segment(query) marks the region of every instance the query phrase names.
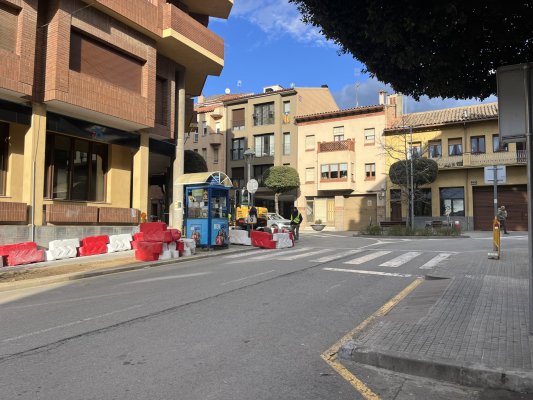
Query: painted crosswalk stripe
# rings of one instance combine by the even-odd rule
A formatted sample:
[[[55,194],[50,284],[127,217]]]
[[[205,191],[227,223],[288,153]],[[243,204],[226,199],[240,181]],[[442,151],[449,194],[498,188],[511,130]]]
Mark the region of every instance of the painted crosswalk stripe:
[[[431,269],[437,265],[444,260],[451,256],[451,254],[449,253],[441,253],[436,256],[420,267],[420,269]]]
[[[271,250],[261,249],[263,250],[249,251],[251,252],[248,251],[244,253],[239,253],[228,255],[223,258],[227,259],[231,259],[236,258],[247,257],[256,255],[264,253],[269,251]]]
[[[302,248],[298,248],[298,249],[291,248],[284,250],[279,251],[273,250],[266,250],[265,254],[263,254],[259,256],[253,257],[247,257],[247,260],[257,260],[270,259],[274,257],[281,256],[285,256],[285,254],[293,254],[298,253],[305,252],[311,249],[312,248],[306,247]]]
[[[360,270],[344,269],[334,268],[323,268],[323,270],[327,271],[342,272],[346,272],[360,274],[377,275],[382,276],[397,277],[401,277],[408,278],[413,276],[410,274],[389,273],[385,272],[376,271]]]
[[[289,261],[314,255],[323,253],[328,252],[333,250],[335,249],[320,249],[322,250],[317,250],[312,252],[300,254],[284,257],[275,256],[273,259],[285,261]]]
[[[377,252],[370,253],[365,255],[361,257],[356,258],[349,261],[344,262],[344,264],[354,264],[356,265],[364,263],[380,257],[385,255],[391,253],[391,251],[375,251]]]
[[[363,250],[350,250],[348,251],[328,256],[322,257],[318,259],[310,260],[310,261],[323,263],[324,262],[328,262],[342,258],[351,255],[356,254],[361,252]]]
[[[390,267],[395,268],[400,266],[401,265],[406,263],[423,253],[417,252],[408,252],[406,253],[401,255],[393,259],[383,263],[379,266],[386,267]]]

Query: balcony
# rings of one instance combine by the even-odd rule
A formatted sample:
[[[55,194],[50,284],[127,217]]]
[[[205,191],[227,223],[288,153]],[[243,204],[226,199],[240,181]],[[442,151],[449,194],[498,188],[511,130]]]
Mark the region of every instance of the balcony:
[[[209,134],[208,141],[210,145],[217,146],[221,145],[224,139],[224,135],[221,133],[214,132],[210,132]]]
[[[349,139],[345,140],[328,142],[318,142],[317,152],[320,153],[324,152],[347,151],[354,151],[354,143],[355,143],[353,139]]]
[[[434,158],[440,169],[447,169],[471,167],[481,167],[493,165],[523,165],[527,164],[527,150],[518,150],[513,152],[509,151],[492,153],[464,153],[463,155],[446,157]]]

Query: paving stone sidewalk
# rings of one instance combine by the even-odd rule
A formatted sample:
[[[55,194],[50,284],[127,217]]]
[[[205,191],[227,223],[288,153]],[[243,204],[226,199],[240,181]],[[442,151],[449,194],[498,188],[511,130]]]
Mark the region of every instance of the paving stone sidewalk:
[[[430,276],[449,278],[445,279],[426,280],[388,314],[344,345],[339,352],[340,357],[375,366],[401,372],[449,381],[465,385],[507,389],[515,391],[533,393],[533,371],[531,338],[528,332],[528,257],[526,248],[502,254],[502,260],[491,260],[479,256],[479,252],[460,254],[451,261],[433,271]]]

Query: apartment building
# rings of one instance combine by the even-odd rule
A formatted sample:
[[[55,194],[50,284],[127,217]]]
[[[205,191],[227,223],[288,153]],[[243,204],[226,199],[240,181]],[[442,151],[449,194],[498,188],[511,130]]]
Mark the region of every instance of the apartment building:
[[[508,210],[508,218],[507,225],[509,230],[527,230],[527,154],[523,143],[502,144],[499,139],[498,130],[498,113],[497,102],[478,105],[407,114],[397,119],[384,133],[388,148],[397,149],[396,154],[404,154],[407,147],[415,155],[434,159],[438,165],[438,176],[435,182],[422,188],[417,195],[415,201],[415,225],[424,226],[428,220],[446,220],[460,221],[463,229],[470,230],[491,230],[494,216],[493,207],[493,183],[485,181],[485,167],[504,166],[506,171],[506,181],[498,185],[498,205],[505,205]],[[387,186],[387,217],[393,220],[403,220],[408,214],[406,200],[400,189],[389,182]],[[388,156],[387,167],[397,159]]]
[[[144,213],[168,220],[176,227],[181,226],[182,189],[173,187],[172,181],[183,172],[183,151],[184,133],[192,115],[192,97],[200,94],[207,76],[220,74],[224,64],[224,42],[208,28],[209,17],[228,18],[234,0],[197,1],[193,0],[132,0],[121,2],[107,0],[1,0],[0,5],[0,195],[0,243],[33,240],[45,247],[49,240],[93,234],[131,232]],[[157,191],[159,198],[151,199]]]
[[[196,123],[187,135],[185,142],[185,150],[190,150],[199,153],[204,159],[207,165],[208,171],[219,171],[226,172],[227,134],[227,123],[226,114],[223,102],[249,95],[251,94],[225,94],[206,97],[202,96],[198,96],[198,102],[195,107],[196,117]]]
[[[298,129],[298,170],[301,182],[300,194],[297,204],[304,217],[304,226],[319,220],[330,229],[341,230],[361,230],[372,224],[376,224],[385,218],[385,204],[384,197],[386,180],[385,153],[382,144],[382,135],[388,120],[393,119],[402,112],[403,97],[395,94],[388,97],[385,105],[385,92],[380,92],[378,105],[369,106],[300,116],[295,119]]]
[[[295,124],[295,118],[304,115],[337,110],[338,107],[326,84],[318,88],[283,88],[278,85],[264,87],[263,93],[250,95],[231,100],[224,101],[226,112],[226,119],[229,123],[227,139],[227,166],[226,171],[231,178],[235,188],[240,189],[244,188],[249,178],[248,171],[249,167],[251,177],[259,181],[259,188],[255,195],[255,205],[267,207],[270,211],[274,209],[274,193],[266,188],[263,182],[264,174],[270,167],[285,165],[298,169],[298,128]],[[297,196],[297,190],[280,196],[280,213],[285,216],[289,215],[291,206],[295,204]],[[253,158],[245,159],[244,153],[248,149],[252,150],[254,154]]]

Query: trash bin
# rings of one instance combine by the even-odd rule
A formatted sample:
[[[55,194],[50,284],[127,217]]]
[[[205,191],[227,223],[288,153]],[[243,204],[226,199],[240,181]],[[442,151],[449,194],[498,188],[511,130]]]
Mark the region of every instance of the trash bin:
[[[454,221],[453,228],[459,235],[461,232],[461,228],[460,221]]]

